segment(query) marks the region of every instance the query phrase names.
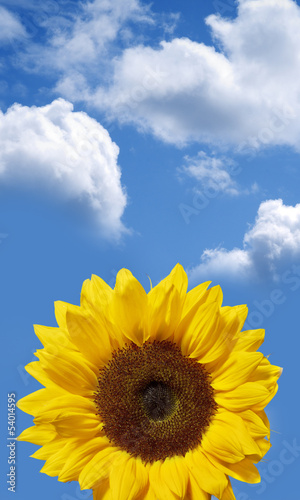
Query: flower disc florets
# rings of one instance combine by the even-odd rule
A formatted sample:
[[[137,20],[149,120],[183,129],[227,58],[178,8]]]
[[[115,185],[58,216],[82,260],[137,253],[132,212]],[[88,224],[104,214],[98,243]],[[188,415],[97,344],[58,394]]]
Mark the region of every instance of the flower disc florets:
[[[200,444],[202,435],[208,425],[216,409],[208,374],[202,365],[195,360],[182,355],[177,345],[169,341],[147,341],[140,348],[133,343],[114,352],[112,359],[100,372],[98,380],[98,389],[94,400],[106,434],[109,439],[135,457],[141,457],[144,462],[151,462],[176,455],[183,455]]]

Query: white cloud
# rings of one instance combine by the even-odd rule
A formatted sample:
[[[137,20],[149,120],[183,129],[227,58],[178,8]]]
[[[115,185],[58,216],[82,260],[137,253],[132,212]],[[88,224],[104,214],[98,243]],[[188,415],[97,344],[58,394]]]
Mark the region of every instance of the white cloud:
[[[43,107],[27,107],[16,103],[4,114],[0,111],[0,182],[16,185],[21,187],[25,185],[46,189],[66,199],[78,199],[87,203],[93,211],[104,236],[117,238],[126,230],[121,221],[126,204],[126,196],[121,184],[121,172],[117,162],[119,148],[111,139],[108,132],[96,121],[83,112],[74,112],[72,103],[59,99]]]
[[[239,188],[236,182],[232,177],[232,175],[236,175],[239,171],[239,167],[229,158],[223,157],[210,156],[201,150],[196,157],[192,157],[186,156],[185,158],[186,164],[178,170],[195,180],[196,180],[198,185],[205,189],[212,189],[216,192],[223,192],[231,195],[235,195],[239,194]]]
[[[152,15],[148,6],[141,4],[139,0],[96,0],[78,4],[75,11],[70,12],[60,8],[54,15],[46,15],[40,24],[47,32],[47,40],[45,44],[33,43],[29,44],[26,52],[19,57],[19,64],[23,66],[29,71],[55,72],[57,77],[56,90],[69,99],[71,99],[75,90],[78,101],[83,100],[89,96],[87,79],[101,81],[106,73],[113,57],[111,52],[112,44],[117,41],[122,45],[133,36],[131,30],[130,23],[152,23]]]
[[[22,24],[17,17],[17,16],[12,13],[5,8],[0,5],[0,44],[6,44],[12,42],[13,40],[26,37],[26,31]]]
[[[162,140],[181,146],[190,141],[198,141],[220,145],[233,145],[242,150],[257,149],[266,145],[288,145],[300,150],[300,58],[299,54],[300,38],[300,7],[292,0],[240,0],[236,19],[226,19],[216,15],[209,16],[206,21],[212,32],[216,46],[209,46],[185,38],[162,41],[158,48],[140,45],[126,49],[113,63],[113,74],[110,85],[107,89],[101,85],[85,97],[91,104],[107,112],[109,117],[123,123],[130,123],[145,131],[150,131]]]
[[[271,278],[276,279],[281,271],[292,263],[300,260],[300,204],[293,206],[284,205],[281,199],[267,200],[260,205],[254,226],[245,233],[243,241],[243,247],[230,250],[222,248],[208,249],[203,252],[200,264],[190,270],[189,274],[192,281],[214,277],[219,278],[224,276],[230,279],[240,279],[255,280]]]
[[[164,141],[181,146],[192,141],[202,142],[220,147],[228,145],[245,152],[256,150],[266,145],[288,145],[300,150],[300,8],[294,0],[238,0],[238,10],[236,19],[229,19],[216,15],[207,16],[206,22],[211,30],[214,43],[210,46],[184,38],[174,38],[154,47],[144,45],[143,28],[149,23],[171,33],[179,15],[155,15],[150,6],[137,0],[96,0],[78,4],[74,12],[62,9],[54,15],[47,15],[41,25],[47,30],[46,44],[30,41],[18,62],[29,71],[50,72],[56,79],[55,92],[69,100],[83,102],[106,113],[108,118],[135,125],[141,130],[151,132]]]

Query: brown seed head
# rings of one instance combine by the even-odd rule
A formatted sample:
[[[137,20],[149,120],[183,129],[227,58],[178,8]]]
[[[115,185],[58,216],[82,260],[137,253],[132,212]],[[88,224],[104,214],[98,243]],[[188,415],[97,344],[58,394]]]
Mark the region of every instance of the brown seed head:
[[[112,358],[106,366],[100,370],[97,391],[95,395],[95,403],[107,437],[116,445],[135,457],[140,457],[144,463],[160,460],[177,455],[184,455],[190,450],[198,446],[217,408],[210,383],[210,377],[204,367],[194,359],[184,356],[176,344],[169,341],[147,341],[140,347],[133,343],[113,352]]]

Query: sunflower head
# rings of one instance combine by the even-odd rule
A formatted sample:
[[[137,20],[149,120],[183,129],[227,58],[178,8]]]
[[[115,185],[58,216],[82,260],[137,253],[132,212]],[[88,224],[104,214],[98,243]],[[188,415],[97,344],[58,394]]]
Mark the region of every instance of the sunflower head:
[[[35,332],[45,347],[36,352],[38,360],[29,364],[25,369],[45,387],[19,401],[18,407],[34,416],[34,426],[24,431],[18,439],[32,442],[41,446],[32,456],[46,461],[41,471],[62,481],[78,480],[82,489],[93,488],[95,500],[150,500],[163,499],[208,500],[212,494],[221,500],[234,500],[230,477],[253,483],[261,480],[254,464],[260,461],[270,447],[270,427],[264,409],[276,392],[281,369],[270,364],[269,360],[257,351],[264,338],[264,330],[241,331],[247,315],[247,306],[223,307],[220,286],[208,288],[210,283],[202,283],[187,293],[187,276],[179,263],[167,277],[147,293],[128,270],[122,269],[117,276],[115,288],[111,289],[101,278],[94,276],[83,284],[80,307],[58,301],[55,306],[58,328],[35,326]]]

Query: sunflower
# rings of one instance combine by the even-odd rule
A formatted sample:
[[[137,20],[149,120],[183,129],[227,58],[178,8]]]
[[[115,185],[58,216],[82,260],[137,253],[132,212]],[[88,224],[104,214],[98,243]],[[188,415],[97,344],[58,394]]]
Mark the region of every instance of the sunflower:
[[[46,461],[41,471],[63,482],[78,480],[82,489],[93,489],[93,500],[208,500],[213,495],[221,500],[234,500],[230,477],[250,483],[259,483],[260,477],[256,465],[270,448],[270,427],[264,409],[276,392],[281,369],[273,365],[257,350],[264,338],[264,330],[241,331],[247,315],[247,306],[222,307],[222,292],[219,285],[208,289],[210,282],[202,283],[187,293],[187,275],[178,263],[170,274],[147,294],[129,270],[123,269],[117,275],[115,288],[111,289],[101,278],[94,276],[83,283],[80,307],[58,301],[54,304],[58,328],[35,326],[35,333],[45,347],[36,351],[37,360],[27,365],[26,370],[45,387],[19,401],[19,408],[34,416],[34,426],[23,431],[19,439],[42,446],[31,456]]]

